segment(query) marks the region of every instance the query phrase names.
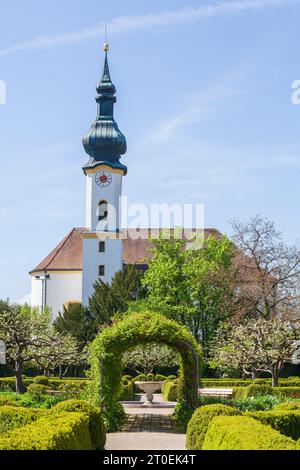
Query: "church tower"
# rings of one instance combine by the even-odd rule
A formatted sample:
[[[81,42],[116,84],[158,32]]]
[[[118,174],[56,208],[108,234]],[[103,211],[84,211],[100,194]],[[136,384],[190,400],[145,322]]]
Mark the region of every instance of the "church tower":
[[[83,168],[86,179],[86,229],[82,235],[83,251],[82,270],[82,303],[87,306],[89,297],[93,294],[93,285],[99,277],[105,282],[110,282],[115,273],[123,269],[123,242],[120,236],[120,199],[122,191],[122,179],[127,173],[127,167],[120,162],[121,155],[126,154],[127,148],[126,139],[119,129],[114,117],[114,105],[116,101],[116,89],[111,79],[108,62],[109,45],[105,43],[104,47],[105,57],[104,68],[102,78],[96,89],[97,116],[90,129],[83,139],[83,146],[90,158],[88,162]]]

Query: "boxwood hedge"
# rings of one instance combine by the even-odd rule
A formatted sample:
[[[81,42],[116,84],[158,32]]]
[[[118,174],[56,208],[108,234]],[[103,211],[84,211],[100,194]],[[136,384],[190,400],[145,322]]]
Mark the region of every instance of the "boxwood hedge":
[[[203,450],[296,450],[298,446],[296,442],[268,426],[252,418],[244,416],[217,416],[210,422],[203,444]]]
[[[37,409],[31,409],[19,407],[11,406],[0,406],[0,435],[1,435],[7,432],[31,423],[37,420],[46,413],[42,411]]]
[[[90,434],[93,447],[98,450],[104,448],[106,441],[106,431],[100,409],[95,407],[89,403],[85,401],[81,400],[68,400],[57,404],[51,411],[55,413],[60,412],[80,412],[87,416],[89,429]]]
[[[163,384],[162,389],[162,393],[165,399],[170,402],[174,402],[178,400],[178,384],[174,383],[174,381],[167,381]]]
[[[187,428],[186,443],[186,448],[189,450],[201,450],[203,445],[204,440],[210,423],[212,419],[216,416],[222,415],[240,415],[241,413],[237,410],[232,407],[220,404],[214,405],[200,406],[194,413],[189,423]]]
[[[93,447],[89,430],[89,419],[86,413],[66,413],[49,413],[35,422],[9,432],[0,437],[0,450],[92,450]]]
[[[280,411],[273,411],[263,411],[257,412],[245,413],[245,415],[253,418],[265,424],[270,426],[274,429],[287,436],[293,438],[291,439],[298,440],[300,437],[300,410],[288,411],[284,410]]]

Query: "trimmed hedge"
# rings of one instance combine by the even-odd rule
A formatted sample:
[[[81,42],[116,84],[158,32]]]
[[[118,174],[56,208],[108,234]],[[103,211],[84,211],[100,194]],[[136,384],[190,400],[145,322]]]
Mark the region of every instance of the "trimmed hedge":
[[[233,387],[233,399],[241,399],[251,397],[266,395],[271,395],[284,398],[284,397],[289,398],[287,397],[294,398],[300,398],[300,387],[287,387],[283,386],[279,387],[272,387],[271,385],[263,384],[257,385],[259,384],[252,384],[245,387]]]
[[[282,387],[273,387],[272,390],[272,394],[278,397],[289,398],[300,398],[300,386],[296,387],[284,387],[280,386]]]
[[[56,378],[48,378],[48,389],[53,389],[57,390],[65,386],[70,388],[71,387],[78,389],[83,390],[85,386],[89,381],[89,379],[75,378],[66,378],[62,379]],[[3,378],[0,378],[0,391],[10,391],[15,392],[15,377],[7,377]],[[36,383],[35,380],[37,378],[24,378],[23,383],[26,389],[30,385]],[[44,376],[39,376],[39,378],[42,377]]]
[[[119,400],[122,401],[133,401],[134,399],[135,394],[134,391],[134,384],[131,379],[130,381],[122,379],[121,388]]]
[[[203,446],[204,440],[210,423],[213,418],[220,415],[240,415],[241,413],[237,410],[232,407],[220,404],[212,405],[203,406],[197,409],[194,413],[189,423],[187,428],[186,445],[187,450],[201,450]]]
[[[274,409],[274,411],[280,411],[299,410],[300,412],[300,400],[288,400],[290,401],[285,401],[277,405]]]
[[[90,435],[93,446],[96,450],[104,449],[106,441],[106,431],[101,413],[99,409],[89,403],[85,401],[75,400],[69,400],[57,404],[52,410],[54,413],[59,412],[80,412],[87,416]]]
[[[165,399],[168,401],[174,402],[178,400],[178,385],[172,381],[165,381],[165,382],[162,387],[162,393]]]
[[[155,377],[155,381],[164,381],[168,380],[168,377],[165,376],[161,374],[156,374]],[[176,379],[176,376],[173,377]],[[171,380],[173,380],[172,378]]]
[[[273,387],[270,385],[260,385],[252,384],[245,387],[234,387],[233,390],[233,398],[236,399],[244,399],[250,397],[260,396],[265,395],[273,395]]]
[[[290,437],[295,440],[298,440],[300,437],[300,411],[275,411],[267,411],[253,412],[245,413],[245,415],[253,418],[265,424],[270,426],[284,435]]]
[[[282,435],[277,431],[267,426],[252,418],[244,416],[217,416],[210,422],[204,441],[203,450],[297,450],[297,443],[290,438]]]
[[[46,385],[47,387],[49,384],[49,378],[45,376],[36,376],[34,379],[34,384]]]
[[[5,406],[9,406],[16,407],[21,406],[15,400],[10,397],[6,396],[0,396],[0,407]]]
[[[47,391],[49,387],[48,387],[45,385],[33,383],[34,384],[30,384],[27,388],[27,392],[28,394],[33,396],[42,395],[46,394]]]
[[[45,412],[39,410],[33,409],[24,408],[17,406],[0,406],[0,435],[1,435],[7,432],[31,423],[35,421],[41,417]]]
[[[50,413],[46,416],[32,423],[10,432],[0,438],[0,450],[93,450],[89,428],[89,419],[86,413],[70,413],[66,412],[55,415],[55,413]]]

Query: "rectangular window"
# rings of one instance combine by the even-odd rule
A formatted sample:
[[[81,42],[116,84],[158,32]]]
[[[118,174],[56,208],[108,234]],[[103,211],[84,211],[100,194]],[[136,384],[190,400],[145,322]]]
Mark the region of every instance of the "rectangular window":
[[[106,245],[105,242],[99,242],[99,252],[101,253],[105,253],[106,249]]]
[[[99,268],[99,275],[100,277],[104,277],[105,275],[105,267],[104,265],[100,265]]]

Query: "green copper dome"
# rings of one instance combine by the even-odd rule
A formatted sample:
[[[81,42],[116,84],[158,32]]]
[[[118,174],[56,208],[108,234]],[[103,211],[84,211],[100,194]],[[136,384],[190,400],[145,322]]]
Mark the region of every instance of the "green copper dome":
[[[97,117],[87,134],[83,138],[83,145],[85,150],[90,157],[89,161],[82,169],[94,168],[100,164],[106,164],[114,168],[122,169],[127,173],[127,167],[120,163],[120,159],[127,151],[127,147],[126,138],[119,129],[114,117],[114,105],[117,100],[115,96],[116,92],[115,85],[111,81],[106,48],[105,53],[105,61],[102,79],[96,89],[97,91],[96,101],[98,105]]]

